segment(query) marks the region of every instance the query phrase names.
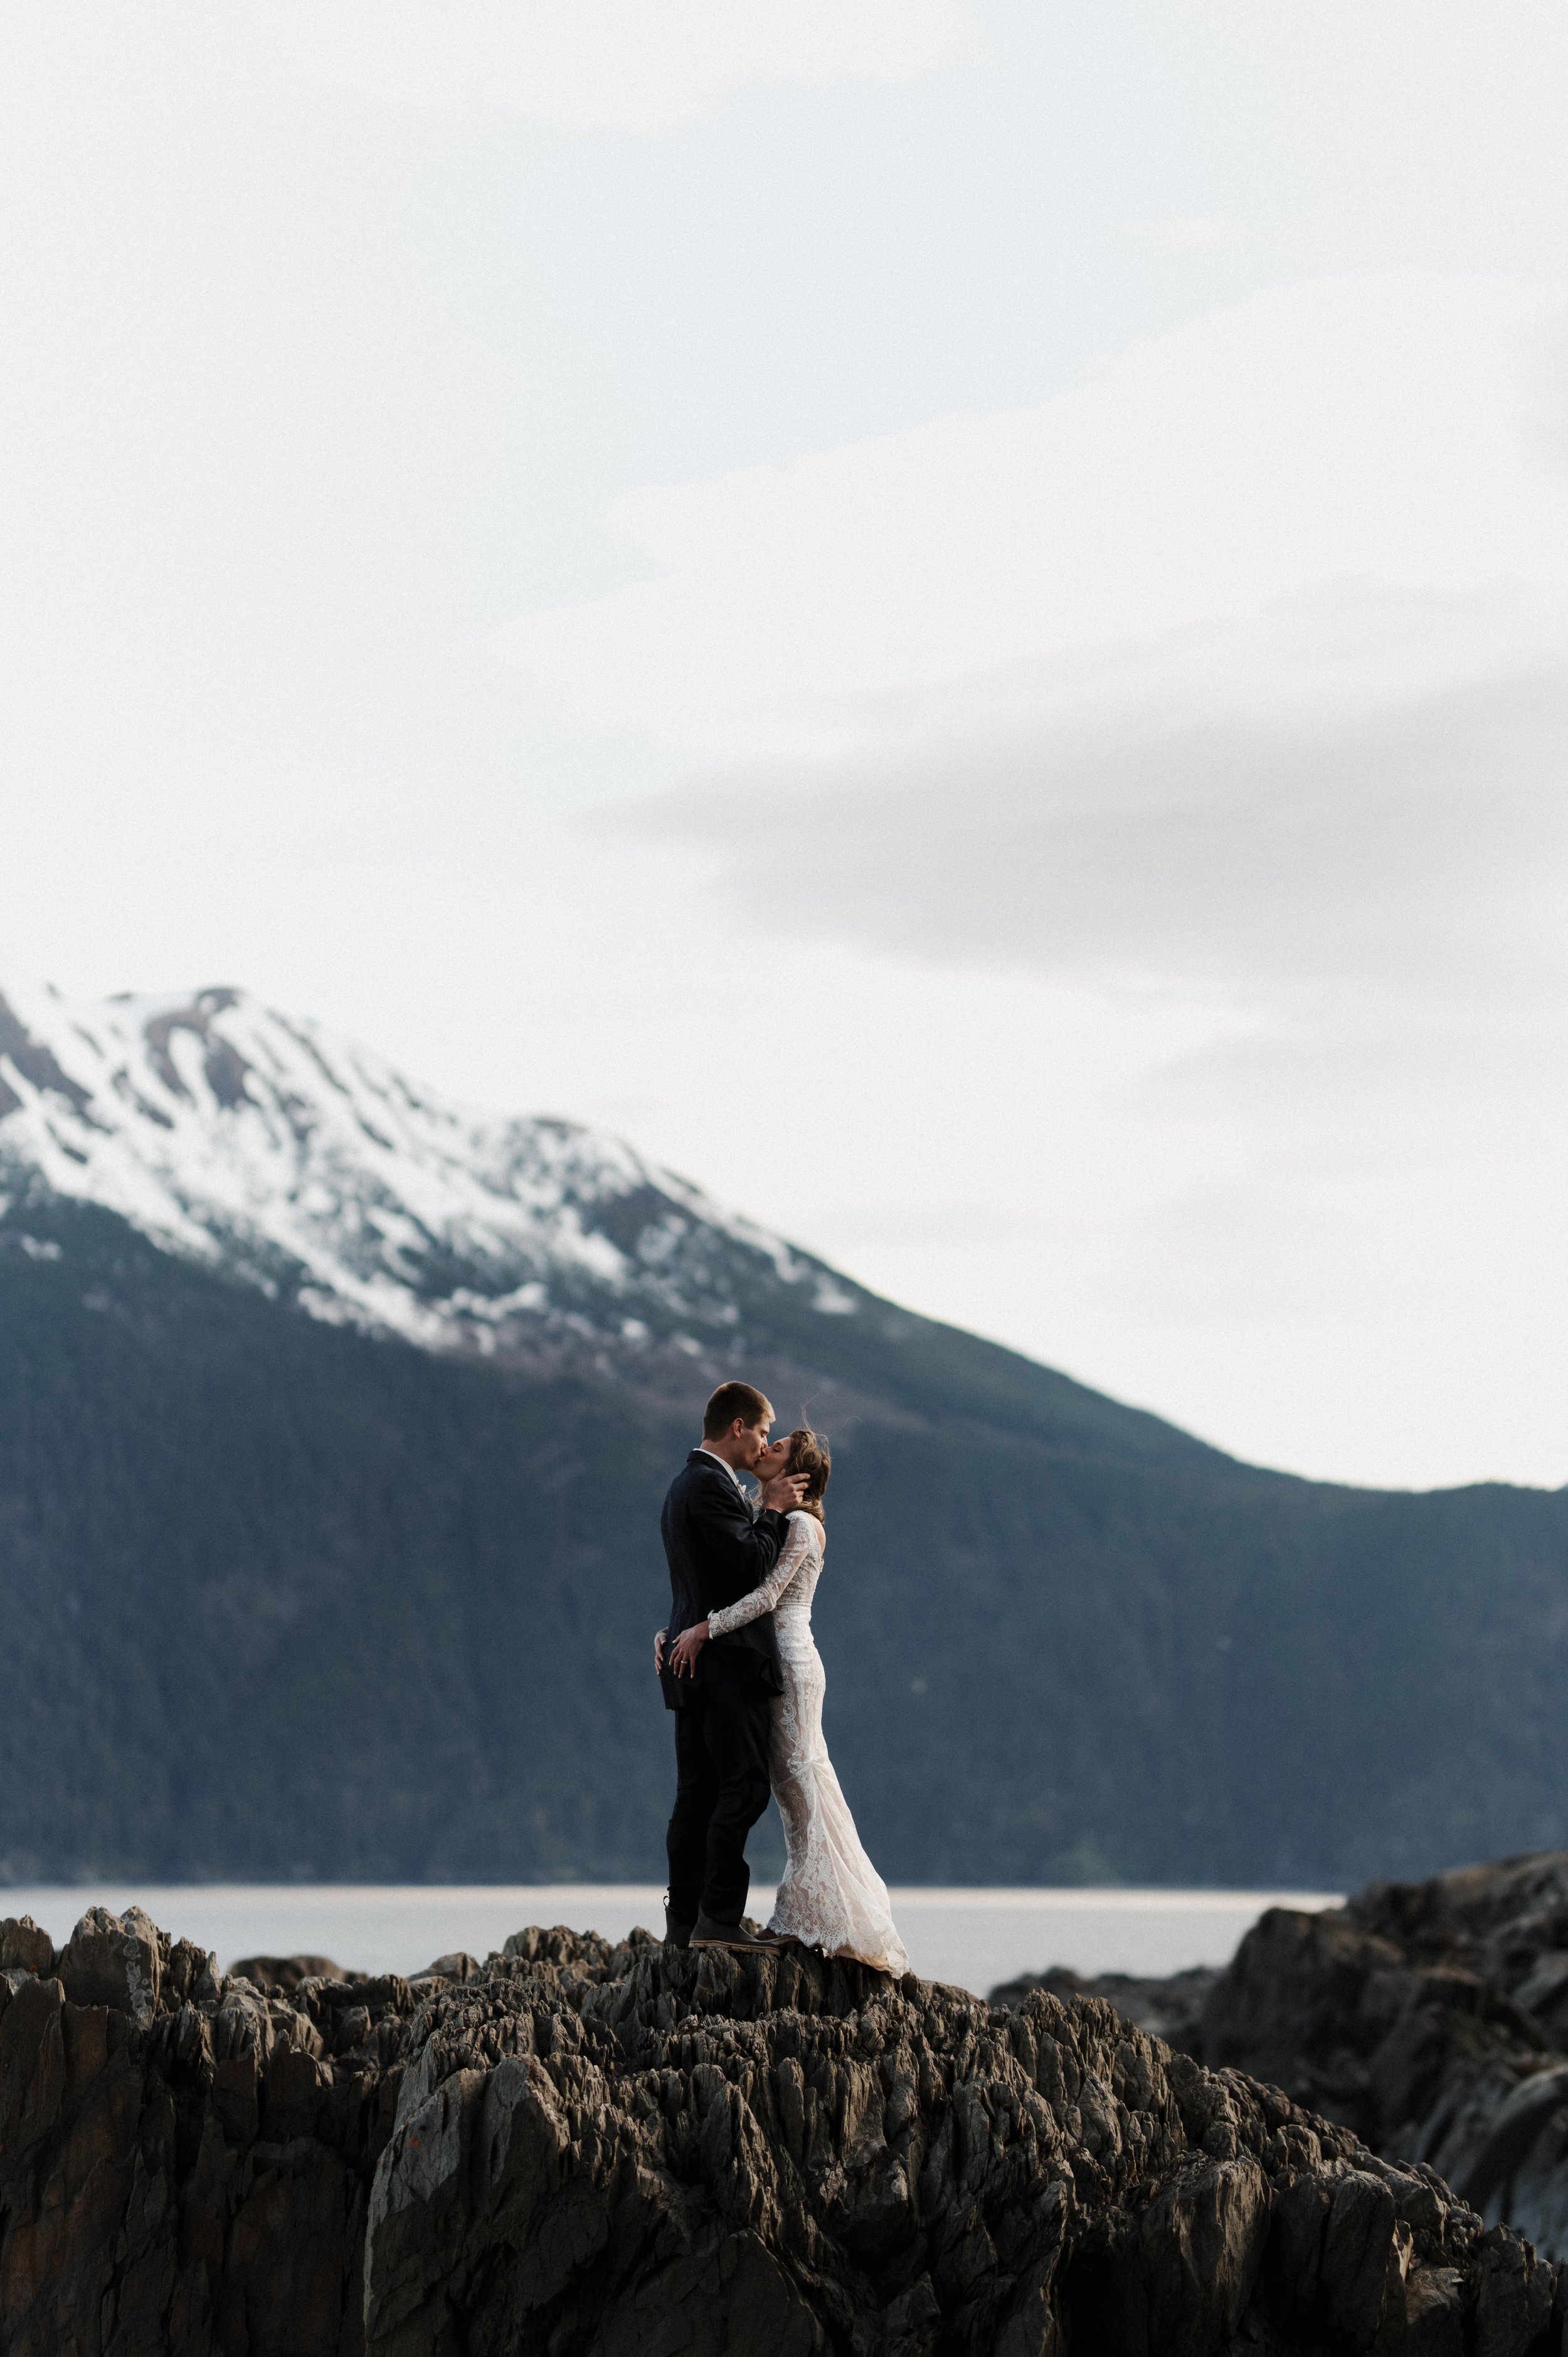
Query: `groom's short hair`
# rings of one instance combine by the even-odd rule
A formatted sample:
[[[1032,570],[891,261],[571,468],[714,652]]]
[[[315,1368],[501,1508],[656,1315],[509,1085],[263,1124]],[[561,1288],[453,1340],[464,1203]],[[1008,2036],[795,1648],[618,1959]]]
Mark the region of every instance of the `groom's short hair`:
[[[773,1422],[775,1412],[771,1404],[760,1391],[744,1382],[731,1381],[719,1386],[708,1401],[703,1416],[703,1432],[704,1440],[716,1437],[727,1432],[736,1417],[748,1426]]]

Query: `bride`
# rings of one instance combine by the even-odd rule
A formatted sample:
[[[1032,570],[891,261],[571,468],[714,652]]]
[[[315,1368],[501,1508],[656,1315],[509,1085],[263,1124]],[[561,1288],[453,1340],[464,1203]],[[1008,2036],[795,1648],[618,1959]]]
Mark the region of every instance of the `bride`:
[[[887,1891],[859,1841],[823,1739],[822,1719],[826,1675],[811,1631],[811,1602],[824,1561],[825,1528],[822,1500],[832,1468],[827,1447],[810,1428],[800,1427],[770,1447],[752,1471],[764,1482],[780,1474],[805,1477],[800,1506],[789,1515],[789,1536],[771,1572],[751,1593],[682,1632],[671,1647],[671,1664],[677,1675],[690,1674],[703,1643],[772,1611],[786,1690],[772,1702],[768,1776],[786,1834],[787,1863],[768,1930],[833,1955],[851,1957],[895,1975],[911,1968],[894,1925]]]

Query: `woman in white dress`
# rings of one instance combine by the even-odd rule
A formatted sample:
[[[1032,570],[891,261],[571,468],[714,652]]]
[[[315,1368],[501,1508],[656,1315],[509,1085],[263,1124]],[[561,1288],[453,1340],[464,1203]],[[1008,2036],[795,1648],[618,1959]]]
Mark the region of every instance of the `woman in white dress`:
[[[786,1690],[773,1700],[769,1750],[770,1782],[786,1834],[787,1863],[768,1929],[828,1954],[852,1957],[894,1975],[909,1971],[909,1961],[894,1925],[887,1890],[861,1845],[826,1748],[822,1723],[826,1674],[811,1632],[811,1602],[824,1561],[825,1532],[822,1500],[831,1470],[830,1454],[819,1437],[804,1426],[774,1444],[754,1471],[763,1480],[780,1471],[807,1478],[801,1505],[789,1516],[789,1537],[770,1574],[755,1590],[678,1637],[671,1658],[678,1674],[689,1665],[709,1636],[721,1636],[771,1610]]]

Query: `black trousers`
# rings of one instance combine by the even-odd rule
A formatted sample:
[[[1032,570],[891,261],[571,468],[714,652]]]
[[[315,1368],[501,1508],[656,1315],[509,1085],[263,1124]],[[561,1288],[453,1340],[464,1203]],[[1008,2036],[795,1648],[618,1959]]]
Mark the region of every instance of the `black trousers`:
[[[680,1921],[694,1922],[699,1910],[720,1923],[736,1924],[744,1912],[750,1871],[744,1855],[747,1835],[770,1799],[768,1760],[771,1697],[758,1677],[756,1653],[710,1645],[703,1650],[698,1678],[674,1714],[678,1790],[667,1833],[671,1911]]]

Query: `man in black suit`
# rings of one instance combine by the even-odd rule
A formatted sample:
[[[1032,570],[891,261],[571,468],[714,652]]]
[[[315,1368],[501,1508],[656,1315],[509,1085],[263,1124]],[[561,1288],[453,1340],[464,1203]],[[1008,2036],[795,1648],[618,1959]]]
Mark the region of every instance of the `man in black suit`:
[[[745,1840],[770,1797],[768,1763],[770,1698],[784,1690],[771,1614],[705,1643],[690,1675],[681,1676],[666,1664],[666,1649],[685,1630],[751,1592],[774,1566],[787,1536],[786,1513],[799,1503],[805,1481],[777,1473],[766,1480],[756,1518],[737,1477],[763,1458],[774,1412],[765,1396],[750,1385],[733,1381],[720,1386],[706,1405],[702,1445],[693,1450],[667,1492],[660,1525],[673,1590],[671,1618],[654,1650],[666,1705],[675,1715],[677,1794],[666,1837],[670,1878],[665,1936],[676,1944],[773,1950],[779,1942],[747,1932],[740,1925],[749,1882]]]

